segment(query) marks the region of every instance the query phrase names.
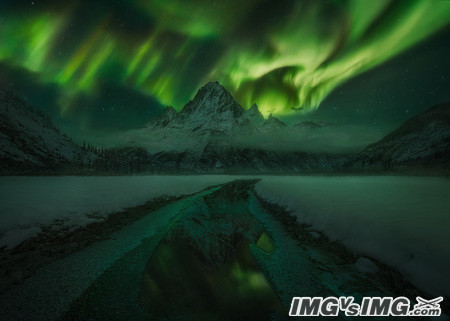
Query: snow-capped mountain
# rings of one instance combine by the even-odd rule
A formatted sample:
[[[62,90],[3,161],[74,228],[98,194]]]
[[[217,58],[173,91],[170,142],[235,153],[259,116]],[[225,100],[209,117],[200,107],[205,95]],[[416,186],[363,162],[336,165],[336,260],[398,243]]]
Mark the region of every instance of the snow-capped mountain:
[[[167,107],[158,118],[151,122],[146,127],[132,131],[128,135],[131,148],[115,149],[107,158],[103,157],[96,162],[102,170],[121,167],[118,163],[119,159],[128,164],[126,168],[131,172],[138,168],[158,172],[216,173],[223,172],[275,172],[312,171],[331,171],[350,159],[347,155],[338,155],[300,151],[282,151],[272,147],[280,144],[279,137],[288,137],[299,130],[287,125],[271,114],[266,120],[255,103],[247,111],[239,105],[228,91],[217,82],[210,82],[201,88],[189,103],[177,113],[172,107]]]
[[[246,116],[250,122],[253,126],[257,126],[264,122],[264,117],[260,111],[259,110],[258,106],[255,104],[253,104],[246,112]]]
[[[78,146],[72,142],[70,138],[60,132],[43,113],[30,107],[22,100],[14,96],[9,92],[4,91],[0,89],[0,150],[1,174],[28,173],[35,173],[41,170],[48,171],[57,171],[66,166],[81,165],[89,163],[92,159],[94,155],[83,150]]]
[[[430,108],[408,120],[395,130],[376,143],[370,145],[361,152],[355,159],[348,163],[345,167],[353,169],[385,170],[393,170],[401,168],[433,168],[442,169],[449,168],[450,150],[450,101]]]
[[[9,93],[0,90],[0,159],[3,165],[1,174],[30,173],[71,173],[89,170],[101,173],[254,173],[318,172],[331,171],[340,167],[349,160],[349,155],[336,155],[328,153],[318,153],[278,148],[278,145],[287,145],[279,139],[289,137],[299,130],[288,126],[272,115],[265,119],[255,103],[247,111],[237,103],[228,91],[215,81],[202,87],[195,96],[179,113],[172,107],[167,107],[160,116],[145,127],[128,132],[126,136],[128,144],[118,142],[119,147],[95,152],[95,149],[83,148],[73,143],[66,135],[62,135],[46,116],[30,107],[25,102]]]
[[[174,132],[199,136],[208,134],[215,135],[235,135],[274,130],[286,126],[283,122],[272,116],[265,120],[255,103],[250,109],[246,110],[237,103],[228,91],[217,82],[209,82],[200,89],[192,100],[187,103],[182,110],[178,113],[171,107],[167,107],[159,117],[148,125],[148,130],[153,131],[159,130],[161,134],[174,134]]]
[[[200,88],[194,98],[190,101],[178,112],[172,107],[166,107],[159,117],[152,121],[145,127],[128,132],[126,136],[130,146],[145,148],[150,154],[165,153],[187,153],[192,158],[197,160],[201,158],[206,146],[218,142],[226,142],[231,145],[231,138],[247,137],[257,134],[267,134],[287,128],[286,124],[270,114],[266,120],[255,103],[247,111],[237,103],[229,92],[217,82],[210,82]]]
[[[265,132],[269,132],[282,130],[287,128],[287,125],[271,114],[268,117],[268,119],[264,121],[261,125],[262,131]]]

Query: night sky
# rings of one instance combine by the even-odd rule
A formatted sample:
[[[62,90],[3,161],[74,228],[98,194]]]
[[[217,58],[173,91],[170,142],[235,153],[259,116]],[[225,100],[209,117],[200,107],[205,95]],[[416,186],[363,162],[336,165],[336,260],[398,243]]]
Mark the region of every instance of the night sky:
[[[0,5],[0,87],[9,89],[49,114],[59,126],[77,141],[87,139],[101,144],[117,133],[142,126],[161,112],[167,104],[180,110],[202,85],[209,81],[218,81],[229,90],[245,109],[257,102],[265,117],[272,113],[288,123],[307,120],[328,121],[353,129],[355,135],[361,134],[377,139],[411,116],[437,103],[450,99],[450,1],[440,0],[376,0],[304,0],[300,1],[170,0],[110,0],[88,1],[84,0],[40,1],[1,0]]]

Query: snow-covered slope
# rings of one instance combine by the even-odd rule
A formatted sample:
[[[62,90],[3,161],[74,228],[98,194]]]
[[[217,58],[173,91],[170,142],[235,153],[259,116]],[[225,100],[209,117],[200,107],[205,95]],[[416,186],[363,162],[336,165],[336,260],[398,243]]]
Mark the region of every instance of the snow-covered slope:
[[[210,186],[222,184],[238,177],[231,176],[194,176],[133,176],[93,177],[76,176],[40,177],[0,177],[0,248],[4,246],[13,247],[28,238],[38,234],[43,226],[49,226],[56,223],[55,228],[83,226],[92,222],[101,220],[110,214],[120,212],[127,208],[138,206],[144,204],[152,199],[166,195],[173,196],[193,193]]]
[[[447,274],[450,269],[450,253],[448,246],[450,239],[448,228],[450,221],[450,204],[448,197],[450,182],[445,178],[419,177],[365,177],[361,176],[335,177],[268,177],[256,184],[255,189],[260,196],[268,201],[282,206],[301,223],[308,225],[311,232],[320,231],[332,240],[340,241],[351,251],[374,258],[397,269],[416,286],[434,295],[450,295],[450,279]]]
[[[280,131],[284,129],[286,129],[287,125],[271,114],[270,113],[267,120],[263,122],[261,127],[263,132],[267,132]]]
[[[259,110],[258,106],[255,104],[254,104],[247,110],[246,110],[245,114],[251,125],[256,126],[257,126],[264,122],[264,117]]]
[[[139,148],[116,149],[108,158],[99,159],[96,163],[103,170],[117,172],[117,163],[112,159],[119,159],[128,161],[127,172],[133,172],[136,167],[152,172],[210,172],[214,173],[233,172],[279,172],[306,171],[330,171],[346,162],[350,158],[322,153],[310,153],[303,151],[288,151],[275,148],[268,149],[268,140],[273,141],[281,136],[288,137],[299,132],[298,128],[289,127],[271,114],[266,120],[255,103],[247,111],[236,102],[228,91],[217,82],[210,82],[201,88],[192,100],[188,102],[184,108],[177,113],[172,107],[167,107],[160,116],[146,127],[130,132],[128,141]],[[145,165],[135,159],[145,160]],[[134,156],[130,157],[130,151]]]
[[[233,98],[229,92],[217,82],[210,82],[203,86],[197,93],[193,99],[187,103],[182,110],[178,113],[171,107],[167,107],[159,117],[148,125],[147,132],[152,133],[157,133],[157,136],[183,136],[187,135],[191,136],[218,135],[239,135],[276,129],[286,126],[283,122],[272,116],[266,120],[260,112],[256,103],[248,110],[243,109]]]
[[[2,165],[0,171],[2,174],[25,173],[31,173],[41,169],[49,170],[53,169],[56,170],[62,166],[66,165],[83,164],[88,163],[94,156],[84,151],[78,146],[72,142],[70,138],[62,134],[58,130],[45,115],[29,107],[25,102],[9,93],[0,89],[0,161]]]
[[[169,123],[177,114],[176,110],[171,106],[167,106],[164,110],[162,114],[151,124],[151,127],[157,127],[155,128],[167,126]]]
[[[376,143],[370,145],[359,154],[356,158],[345,166],[354,169],[390,170],[401,167],[444,168],[449,168],[450,150],[450,101],[430,108],[407,121],[394,131]]]

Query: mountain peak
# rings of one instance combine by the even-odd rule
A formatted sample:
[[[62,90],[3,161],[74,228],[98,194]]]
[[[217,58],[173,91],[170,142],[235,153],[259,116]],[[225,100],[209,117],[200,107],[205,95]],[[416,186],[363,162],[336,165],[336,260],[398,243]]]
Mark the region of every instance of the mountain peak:
[[[247,117],[250,121],[250,122],[255,124],[264,121],[264,117],[263,116],[259,110],[258,106],[255,104],[254,104],[245,112]]]
[[[272,115],[272,113],[270,113],[266,122],[268,124],[273,127],[274,126],[279,128],[283,127],[287,127],[287,125],[283,122],[281,121],[277,118]]]
[[[209,82],[202,86],[198,91],[193,100],[197,99],[195,98],[203,97],[207,95],[211,95],[215,96],[224,95],[228,96],[228,94],[231,98],[231,95],[223,86],[219,84],[220,83],[216,81],[214,82]]]
[[[248,111],[253,113],[257,113],[261,112],[259,110],[259,108],[255,102],[248,110]]]
[[[217,82],[210,82],[200,88],[195,96],[182,110],[179,114],[200,114],[209,115],[213,114],[231,112],[233,117],[236,118],[242,116],[244,112],[243,108],[237,103],[226,89]]]
[[[156,126],[166,126],[177,114],[176,110],[171,106],[167,106],[154,122],[153,125]]]
[[[231,94],[222,86],[217,82],[209,82],[200,88],[193,99],[177,113],[171,106],[167,107],[162,113],[149,127],[152,129],[163,129],[194,133],[196,135],[204,135],[213,133],[223,135],[230,135],[238,133],[246,133],[278,130],[287,126],[284,123],[272,115],[266,120],[260,111],[257,105],[253,104],[248,110],[244,110],[233,98]]]
[[[167,106],[163,111],[162,115],[170,115],[172,117],[176,115],[177,114],[176,110],[172,107],[174,106]]]
[[[204,85],[199,89],[202,90],[212,90],[210,89],[220,88],[226,91],[226,90],[223,86],[222,87],[218,81],[213,81],[215,82],[209,82]]]

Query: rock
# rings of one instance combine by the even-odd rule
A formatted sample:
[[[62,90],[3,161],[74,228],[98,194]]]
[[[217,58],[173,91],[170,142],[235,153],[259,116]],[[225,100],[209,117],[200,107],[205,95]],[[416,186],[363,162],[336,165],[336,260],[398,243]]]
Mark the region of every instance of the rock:
[[[24,255],[23,253],[19,253],[14,255],[14,259],[15,261],[19,261],[20,262],[24,260]]]
[[[312,231],[311,230],[310,235],[316,239],[320,238],[320,234],[314,231]]]
[[[74,249],[78,247],[79,245],[79,243],[77,242],[73,242],[69,243],[70,248]]]
[[[17,271],[12,274],[13,281],[14,280],[16,282],[21,282],[23,280],[24,276],[24,275],[22,271]]]
[[[379,269],[378,268],[370,259],[363,257],[361,257],[356,261],[355,266],[358,270],[366,274],[374,274],[378,273]]]

